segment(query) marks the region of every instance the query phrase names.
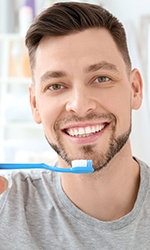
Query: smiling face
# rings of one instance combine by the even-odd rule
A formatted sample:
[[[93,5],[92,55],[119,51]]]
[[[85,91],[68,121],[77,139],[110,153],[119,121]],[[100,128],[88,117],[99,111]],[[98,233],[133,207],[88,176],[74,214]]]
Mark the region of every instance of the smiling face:
[[[68,165],[74,159],[92,159],[94,168],[98,170],[107,164],[120,150],[123,146],[126,147],[128,153],[129,141],[129,137],[131,126],[131,110],[140,108],[141,101],[141,79],[138,70],[129,71],[109,32],[104,29],[87,29],[87,30],[66,36],[47,38],[42,39],[37,49],[35,57],[36,61],[34,71],[34,86],[30,86],[30,95],[31,105],[35,121],[43,124],[46,137],[50,145],[56,150],[59,155],[59,164],[64,167],[66,161]]]

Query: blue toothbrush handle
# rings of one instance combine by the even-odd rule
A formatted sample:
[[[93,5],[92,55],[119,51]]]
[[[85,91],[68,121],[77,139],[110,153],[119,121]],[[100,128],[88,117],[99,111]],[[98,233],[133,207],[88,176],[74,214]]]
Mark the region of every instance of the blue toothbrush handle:
[[[9,170],[26,169],[45,169],[57,172],[71,173],[75,173],[79,174],[84,173],[89,173],[94,171],[93,167],[92,166],[92,161],[88,160],[87,162],[87,166],[86,167],[84,166],[69,168],[62,168],[46,165],[48,164],[42,163],[0,163],[0,169],[3,170]]]

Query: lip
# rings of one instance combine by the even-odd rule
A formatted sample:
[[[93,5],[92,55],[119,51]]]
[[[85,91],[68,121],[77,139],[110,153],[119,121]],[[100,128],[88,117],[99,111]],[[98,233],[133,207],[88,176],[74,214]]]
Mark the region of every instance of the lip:
[[[105,122],[103,123],[99,123],[95,124],[95,123],[78,124],[73,126],[74,125],[67,126],[67,128],[62,130],[62,131],[67,138],[68,139],[72,142],[78,144],[88,144],[96,142],[104,132],[107,128],[109,125],[110,124]],[[102,130],[98,132],[92,133],[88,136],[82,137],[72,136],[66,133],[65,130],[70,128],[74,128],[83,127],[95,125],[102,125],[105,124],[105,126]]]

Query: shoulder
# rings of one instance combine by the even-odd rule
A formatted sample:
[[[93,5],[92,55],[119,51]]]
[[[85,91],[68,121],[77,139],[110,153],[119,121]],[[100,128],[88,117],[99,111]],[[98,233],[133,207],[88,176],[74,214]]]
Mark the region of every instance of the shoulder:
[[[36,169],[29,169],[21,170],[23,169],[13,170],[4,170],[0,172],[0,175],[4,176],[8,181],[9,182],[9,186],[10,188],[13,183],[27,182],[25,183],[31,182],[42,181],[46,178],[49,178],[50,181],[52,177],[53,179],[53,172],[52,172],[48,170],[42,169],[38,169],[34,168]],[[52,166],[56,166],[57,163],[55,162],[51,162],[50,165]]]
[[[23,196],[27,196],[32,195],[33,191],[35,194],[40,193],[40,195],[44,194],[47,188],[47,187],[51,190],[55,190],[55,180],[58,176],[57,173],[48,170],[38,169],[30,169],[28,170],[10,170],[2,171],[1,170],[0,175],[4,176],[8,181],[8,189],[1,195],[0,196],[0,201],[3,201],[4,198],[12,196],[18,197]]]
[[[141,169],[143,169],[148,173],[150,174],[150,166],[146,163],[143,161],[139,159],[135,158],[135,159],[139,164]]]
[[[17,209],[18,206],[24,208],[33,207],[36,203],[36,206],[44,206],[40,204],[45,204],[46,207],[47,202],[47,200],[50,207],[51,205],[52,207],[55,193],[55,187],[56,183],[55,179],[57,179],[58,174],[47,170],[45,171],[37,169],[38,170],[32,170],[27,172],[25,171],[7,171],[7,173],[5,173],[5,176],[8,180],[9,185],[7,190],[1,195],[0,196],[0,208],[1,206],[0,212],[0,214],[3,209],[3,208],[7,209],[7,207],[12,207]]]
[[[34,169],[36,170],[31,170],[25,171],[21,170],[21,171],[16,170],[10,171],[9,170],[4,173],[0,174],[2,175],[7,179],[9,184],[8,189],[12,188],[15,185],[17,189],[17,186],[21,187],[23,184],[23,186],[26,185],[26,186],[35,184],[36,183],[42,183],[47,179],[49,179],[49,183],[51,183],[53,179],[53,172],[46,170]]]

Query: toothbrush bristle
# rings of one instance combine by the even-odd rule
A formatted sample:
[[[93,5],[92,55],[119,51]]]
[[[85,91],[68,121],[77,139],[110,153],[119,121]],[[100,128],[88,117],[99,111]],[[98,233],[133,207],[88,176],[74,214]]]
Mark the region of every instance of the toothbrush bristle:
[[[83,167],[87,167],[88,165],[87,166],[88,160],[73,160],[72,163],[72,168]]]

